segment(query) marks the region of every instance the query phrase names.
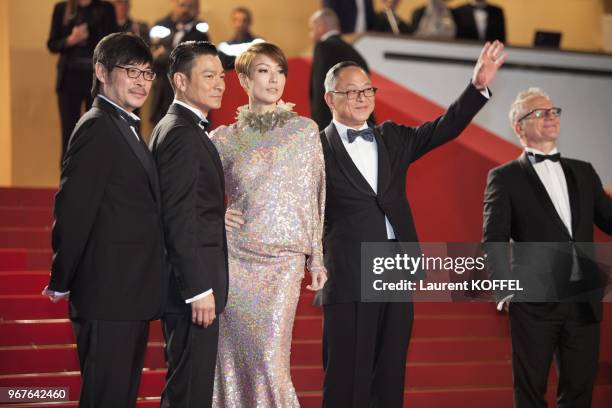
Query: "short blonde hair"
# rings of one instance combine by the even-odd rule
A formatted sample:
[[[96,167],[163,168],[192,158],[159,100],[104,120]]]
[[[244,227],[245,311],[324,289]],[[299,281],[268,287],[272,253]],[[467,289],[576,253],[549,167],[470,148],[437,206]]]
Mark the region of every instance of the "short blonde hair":
[[[238,74],[243,74],[250,78],[250,70],[252,63],[256,56],[261,55],[266,55],[280,65],[286,77],[288,73],[288,64],[286,56],[280,48],[273,44],[265,42],[260,42],[252,45],[244,52],[237,57],[235,63],[235,69]]]
[[[543,97],[550,100],[550,98],[541,88],[535,87],[531,87],[526,90],[519,92],[519,93],[512,104],[509,113],[509,119],[512,127],[517,122],[518,118],[526,113],[526,106],[527,101],[536,97]]]

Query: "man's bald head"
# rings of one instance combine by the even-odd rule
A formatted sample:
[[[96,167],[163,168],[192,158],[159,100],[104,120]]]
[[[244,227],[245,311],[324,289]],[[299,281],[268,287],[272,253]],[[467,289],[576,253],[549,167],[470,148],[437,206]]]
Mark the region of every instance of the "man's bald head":
[[[310,17],[309,21],[310,37],[314,42],[318,42],[324,34],[330,31],[340,31],[340,25],[339,20],[335,12],[331,9],[327,8],[319,9]]]

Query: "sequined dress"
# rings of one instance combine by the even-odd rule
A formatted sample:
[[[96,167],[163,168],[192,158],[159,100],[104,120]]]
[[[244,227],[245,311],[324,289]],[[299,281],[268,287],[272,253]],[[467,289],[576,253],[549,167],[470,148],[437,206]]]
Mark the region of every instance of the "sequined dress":
[[[305,266],[311,271],[324,270],[321,242],[325,194],[324,160],[317,125],[312,120],[298,116],[286,105],[282,105],[274,111],[263,115],[253,114],[246,106],[238,109],[237,123],[216,129],[210,137],[220,153],[225,175],[228,209],[237,209],[243,213],[245,224],[238,230],[228,231],[229,267],[229,287],[228,302],[224,311],[219,317],[219,344],[214,389],[213,406],[233,408],[262,407],[298,407],[299,403],[290,377],[290,353],[293,324]]]

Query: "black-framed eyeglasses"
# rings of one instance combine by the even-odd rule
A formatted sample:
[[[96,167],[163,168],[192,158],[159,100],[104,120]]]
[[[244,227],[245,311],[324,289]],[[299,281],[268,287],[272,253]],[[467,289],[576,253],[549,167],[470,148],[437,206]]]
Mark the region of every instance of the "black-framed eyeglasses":
[[[332,93],[338,94],[342,94],[346,96],[348,100],[354,100],[358,99],[359,95],[363,95],[365,97],[369,98],[374,97],[378,89],[379,88],[373,87],[372,87],[360,90],[337,91],[329,91]]]
[[[116,67],[124,69],[126,72],[128,77],[133,79],[137,79],[142,74],[144,79],[148,81],[152,81],[155,79],[156,75],[155,71],[149,70],[143,70],[133,67],[127,67],[119,65],[113,65]]]
[[[539,119],[544,117],[548,117],[555,118],[561,116],[562,108],[556,107],[550,108],[540,108],[534,109],[530,111],[521,117],[517,122],[519,122],[531,116]]]

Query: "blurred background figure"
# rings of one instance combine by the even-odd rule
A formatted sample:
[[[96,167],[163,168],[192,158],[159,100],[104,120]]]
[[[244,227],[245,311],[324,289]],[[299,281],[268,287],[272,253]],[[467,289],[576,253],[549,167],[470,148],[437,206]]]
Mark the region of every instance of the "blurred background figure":
[[[401,0],[383,0],[383,10],[375,15],[376,17],[373,29],[374,31],[383,32],[391,32],[396,35],[403,34],[411,34],[413,30],[410,24],[406,22],[396,14],[396,10]]]
[[[170,0],[171,11],[168,15],[155,23],[149,34],[154,58],[154,70],[156,74],[156,79],[152,87],[150,116],[149,117],[152,127],[164,116],[174,97],[173,91],[167,77],[168,58],[173,48],[184,41],[209,41],[208,31],[209,27],[207,23],[198,20],[199,0]]]
[[[226,42],[231,45],[235,44],[250,43],[257,38],[250,32],[253,20],[251,11],[247,7],[240,6],[232,10],[230,18],[231,20],[231,25],[234,32],[234,37]]]
[[[427,5],[416,9],[413,13],[412,20],[412,26],[414,30],[414,35],[418,37],[423,38],[443,40],[455,38],[456,32],[456,26],[451,11],[445,3],[445,0],[430,0]]]
[[[456,38],[461,39],[487,41],[493,41],[498,40],[505,43],[506,39],[505,21],[503,9],[499,7],[489,4],[486,0],[477,0],[458,7],[453,10],[454,19],[457,26]]]
[[[91,93],[93,74],[92,58],[95,46],[106,35],[117,31],[117,27],[114,9],[110,3],[98,0],[70,0],[57,3],[54,8],[47,45],[50,52],[61,54],[57,63],[56,90],[61,123],[62,139],[61,159],[63,157],[71,134],[80,117],[84,104],[86,109],[90,109],[93,99]]]
[[[324,99],[324,81],[327,71],[338,62],[345,61],[354,61],[368,71],[368,67],[366,61],[352,45],[344,41],[340,35],[340,23],[335,12],[328,7],[314,12],[309,21],[309,35],[315,45],[313,55],[310,82],[310,99],[311,117],[317,124],[321,130],[328,126],[332,118],[331,113]]]
[[[373,29],[376,17],[372,0],[322,0],[322,7],[331,9],[335,12],[339,19],[340,25],[340,31],[343,33],[362,33]]]
[[[148,24],[142,21],[135,21],[130,15],[130,0],[111,0],[114,7],[118,29],[122,32],[130,32],[137,35],[142,38],[145,42],[149,43],[149,29]]]

